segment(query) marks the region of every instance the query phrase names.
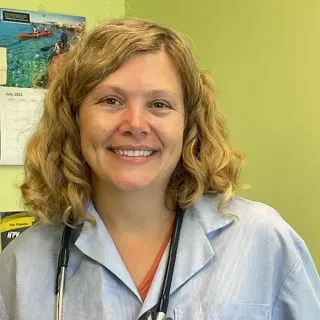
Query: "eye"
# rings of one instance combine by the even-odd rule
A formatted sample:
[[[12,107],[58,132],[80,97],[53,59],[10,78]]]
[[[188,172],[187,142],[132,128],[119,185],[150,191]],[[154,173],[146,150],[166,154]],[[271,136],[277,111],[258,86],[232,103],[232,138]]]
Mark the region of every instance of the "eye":
[[[152,103],[152,106],[156,108],[156,109],[160,109],[169,108],[169,105],[167,103],[160,101],[156,101]]]
[[[100,103],[105,103],[111,105],[119,105],[121,104],[119,100],[113,97],[107,97],[102,99],[101,98]]]

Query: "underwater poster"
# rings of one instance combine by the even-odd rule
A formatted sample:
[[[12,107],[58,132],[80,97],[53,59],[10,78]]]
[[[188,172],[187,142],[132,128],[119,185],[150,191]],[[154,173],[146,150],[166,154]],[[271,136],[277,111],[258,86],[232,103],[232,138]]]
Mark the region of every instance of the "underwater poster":
[[[29,88],[34,86],[45,87],[53,74],[50,70],[58,60],[60,55],[68,51],[70,46],[85,29],[85,18],[83,17],[47,13],[43,12],[28,11],[11,9],[4,9],[0,8],[0,47],[5,47],[7,54],[7,82],[4,86]]]

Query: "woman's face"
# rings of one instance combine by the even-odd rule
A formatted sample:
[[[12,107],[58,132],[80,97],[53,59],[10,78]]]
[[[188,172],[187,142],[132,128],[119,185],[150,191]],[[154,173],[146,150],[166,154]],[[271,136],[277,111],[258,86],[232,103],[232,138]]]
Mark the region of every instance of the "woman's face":
[[[109,76],[89,93],[80,107],[79,114],[79,124],[81,139],[81,147],[84,158],[92,170],[92,180],[122,191],[137,191],[148,187],[165,188],[181,156],[183,139],[184,123],[184,114],[183,95],[180,77],[168,55],[164,51],[154,54],[139,55],[132,58]]]

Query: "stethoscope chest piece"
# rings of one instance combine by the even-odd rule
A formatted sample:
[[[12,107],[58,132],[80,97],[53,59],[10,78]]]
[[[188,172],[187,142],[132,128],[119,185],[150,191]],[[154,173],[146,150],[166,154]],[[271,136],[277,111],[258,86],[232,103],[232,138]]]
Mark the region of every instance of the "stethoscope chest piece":
[[[153,312],[151,312],[147,315],[146,320],[174,320],[170,317],[167,318],[165,313],[161,312],[159,312],[156,314]]]

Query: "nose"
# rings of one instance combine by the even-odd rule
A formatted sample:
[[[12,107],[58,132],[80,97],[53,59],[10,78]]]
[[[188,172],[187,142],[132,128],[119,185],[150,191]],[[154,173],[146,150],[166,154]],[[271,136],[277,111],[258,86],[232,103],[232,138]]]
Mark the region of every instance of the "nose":
[[[133,136],[139,136],[148,134],[150,132],[150,128],[148,122],[148,116],[147,111],[142,108],[138,106],[132,106],[134,107],[129,107],[125,110],[123,112],[120,121],[120,125],[119,130],[120,132],[125,134],[129,134]]]

